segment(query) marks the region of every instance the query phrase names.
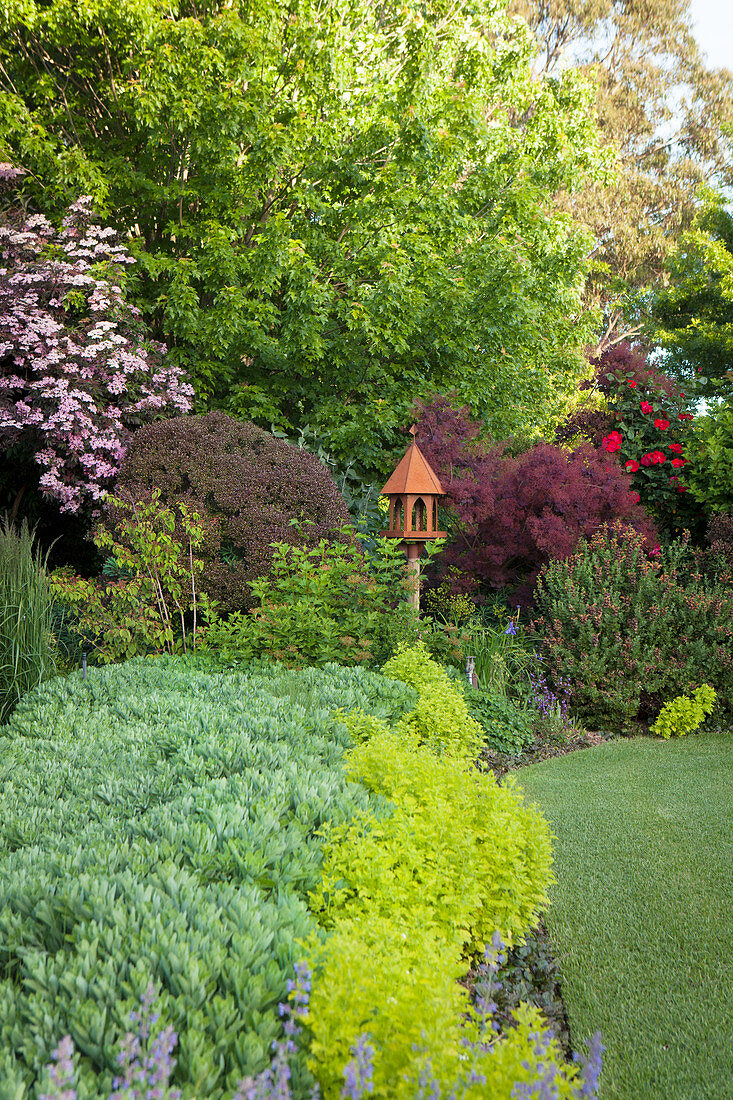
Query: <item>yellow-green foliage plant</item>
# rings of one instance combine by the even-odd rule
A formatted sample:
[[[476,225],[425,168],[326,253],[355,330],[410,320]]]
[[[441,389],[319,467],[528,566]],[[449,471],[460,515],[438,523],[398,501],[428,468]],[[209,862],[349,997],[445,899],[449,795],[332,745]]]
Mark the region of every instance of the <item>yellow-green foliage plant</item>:
[[[456,690],[421,647],[398,652],[383,671],[416,687],[420,698],[417,708],[394,728],[362,711],[340,716],[356,743],[346,759],[350,776],[384,799],[384,812],[328,831],[321,884],[310,896],[310,907],[328,934],[308,948],[315,976],[308,1020],[311,1037],[311,1064],[327,1100],[341,1096],[344,1070],[356,1042],[366,1033],[374,1050],[374,1097],[378,1100],[412,1100],[420,1094],[420,1075],[427,1071],[447,1092],[473,1068],[486,1082],[467,1087],[464,1096],[509,1100],[517,1083],[531,1080],[539,1057],[556,1063],[560,1097],[571,1096],[574,1075],[554,1043],[540,1056],[535,1037],[542,1023],[538,1012],[528,1007],[520,1010],[518,1026],[501,1039],[481,1044],[479,1025],[459,978],[471,967],[467,957],[490,941],[497,928],[507,943],[520,939],[535,923],[551,881],[551,839],[547,823],[538,811],[523,804],[521,790],[511,783],[500,788],[492,777],[473,771],[465,761],[471,742],[464,734],[466,718],[457,706],[437,715],[429,732],[416,717],[423,699],[431,697],[433,668],[442,689]],[[480,1043],[468,1058],[466,1041]],[[431,735],[439,723],[441,736]]]
[[[450,757],[439,757],[429,749],[384,728],[349,752],[347,766],[350,776],[389,801],[394,808],[391,816],[333,828],[323,867],[321,886],[311,899],[322,924],[331,928],[341,917],[367,913],[389,917],[401,923],[416,918],[424,928],[435,928],[446,941],[459,937],[461,945],[480,950],[498,928],[507,942],[522,936],[532,926],[546,900],[546,889],[551,877],[551,844],[547,823],[536,810],[524,806],[514,784],[500,786],[481,772],[459,769]]]
[[[683,736],[698,729],[706,717],[712,712],[716,699],[716,693],[710,685],[704,683],[694,691],[692,698],[684,695],[678,697],[663,706],[656,722],[651,728],[651,732],[666,739],[672,736]]]
[[[383,667],[383,675],[404,682],[418,690],[419,699],[415,709],[401,721],[402,728],[414,729],[421,741],[436,751],[443,752],[468,760],[474,759],[482,742],[483,734],[481,727],[470,715],[463,693],[448,676],[444,668],[431,658],[424,644],[420,642],[410,647],[402,646]]]
[[[420,1079],[424,1072],[441,1086],[440,1095],[451,1095],[453,1086],[476,1073],[476,1083],[459,1092],[465,1099],[511,1100],[518,1084],[538,1080],[540,1063],[556,1065],[557,1098],[575,1097],[576,1068],[567,1066],[554,1040],[540,1054],[536,1038],[544,1023],[537,1009],[522,1005],[516,1014],[517,1026],[501,1038],[482,1036],[478,1020],[470,1004],[468,991],[458,980],[468,969],[457,941],[448,942],[415,920],[403,925],[390,918],[363,913],[359,918],[341,920],[327,939],[313,986],[307,1021],[311,1033],[310,1066],[318,1078],[324,1100],[336,1100],[343,1095],[344,1071],[358,1037],[365,1034],[374,1050],[372,1100],[413,1100],[426,1094]]]

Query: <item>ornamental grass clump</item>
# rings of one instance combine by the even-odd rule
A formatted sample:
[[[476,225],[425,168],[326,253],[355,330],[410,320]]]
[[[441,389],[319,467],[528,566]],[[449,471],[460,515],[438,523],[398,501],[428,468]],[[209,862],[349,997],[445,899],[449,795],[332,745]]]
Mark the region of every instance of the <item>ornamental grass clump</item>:
[[[53,597],[46,572],[45,558],[34,543],[34,535],[24,520],[18,530],[6,519],[0,526],[0,725],[4,722],[21,697],[28,691],[55,672],[55,648],[52,625]]]
[[[630,720],[651,718],[664,702],[691,691],[703,681],[713,686],[724,709],[733,708],[733,593],[730,588],[702,576],[698,557],[684,540],[648,554],[640,537],[627,529],[605,526],[566,561],[550,563],[543,571],[537,587],[535,617],[531,626],[548,685],[558,694],[563,683],[571,692],[574,712],[583,717],[622,725]]]

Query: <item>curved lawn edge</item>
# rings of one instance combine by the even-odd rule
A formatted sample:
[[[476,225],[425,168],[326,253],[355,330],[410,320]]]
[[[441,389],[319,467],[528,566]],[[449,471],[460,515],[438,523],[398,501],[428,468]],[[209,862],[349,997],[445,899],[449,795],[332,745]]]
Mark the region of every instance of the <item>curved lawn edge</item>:
[[[733,1097],[733,951],[733,733],[702,733],[668,743],[646,738],[620,740],[524,768],[519,777],[528,801],[536,803],[550,822],[555,838],[555,874],[547,923],[559,965],[574,1048],[599,1027],[607,1048],[601,1090],[602,1100],[722,1100]]]

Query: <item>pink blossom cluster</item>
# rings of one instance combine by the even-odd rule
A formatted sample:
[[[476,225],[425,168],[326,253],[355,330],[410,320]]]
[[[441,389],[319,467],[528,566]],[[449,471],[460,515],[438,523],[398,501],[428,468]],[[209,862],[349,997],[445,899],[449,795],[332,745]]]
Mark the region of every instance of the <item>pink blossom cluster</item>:
[[[123,267],[134,262],[124,246],[116,243],[115,231],[95,223],[90,198],[84,197],[70,207],[58,233],[43,215],[10,217],[0,227],[0,450],[24,440],[29,444],[40,469],[40,488],[58,501],[62,512],[76,513],[90,505],[94,514],[104,493],[110,488],[133,430],[147,420],[191,411],[193,391],[180,368],[162,362],[166,347],[146,339],[138,310],[126,303],[120,282]]]

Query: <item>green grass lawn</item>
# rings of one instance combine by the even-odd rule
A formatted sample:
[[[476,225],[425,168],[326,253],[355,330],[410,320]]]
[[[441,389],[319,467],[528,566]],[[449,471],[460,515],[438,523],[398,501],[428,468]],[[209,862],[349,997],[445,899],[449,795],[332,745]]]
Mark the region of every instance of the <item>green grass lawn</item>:
[[[733,1097],[733,734],[703,733],[667,743],[644,738],[617,741],[524,768],[519,776],[529,799],[543,808],[556,836],[556,875],[547,922],[563,978],[563,990],[575,1048],[598,1027],[607,1046],[601,1100],[725,1100]]]

